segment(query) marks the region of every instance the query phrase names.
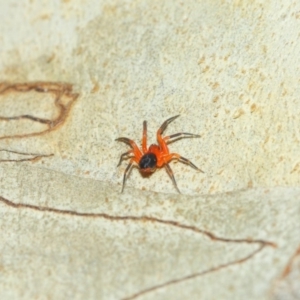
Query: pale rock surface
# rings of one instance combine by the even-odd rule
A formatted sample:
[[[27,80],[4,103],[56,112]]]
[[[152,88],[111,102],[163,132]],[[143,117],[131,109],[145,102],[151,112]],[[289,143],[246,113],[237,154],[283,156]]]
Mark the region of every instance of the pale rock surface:
[[[300,73],[300,5],[299,1],[129,1],[9,1],[0,2],[0,216],[0,299],[300,299],[300,294]],[[170,163],[182,194],[178,194],[164,170],[159,170],[149,178],[143,178],[135,168],[128,179],[124,193],[120,194],[126,162],[116,168],[120,154],[128,150],[127,145],[115,142],[116,137],[127,136],[140,144],[143,119],[148,121],[149,143],[155,143],[156,131],[163,121],[177,114],[182,115],[168,126],[166,134],[181,132],[200,134],[202,138],[181,140],[170,145],[171,151],[178,152],[204,170],[204,174],[178,162]]]

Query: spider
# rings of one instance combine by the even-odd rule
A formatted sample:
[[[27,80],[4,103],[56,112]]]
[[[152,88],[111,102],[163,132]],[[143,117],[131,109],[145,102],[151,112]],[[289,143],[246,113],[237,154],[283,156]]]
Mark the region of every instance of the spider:
[[[125,170],[123,178],[122,193],[125,187],[125,183],[129,175],[134,163],[136,163],[140,171],[143,176],[148,176],[155,172],[157,168],[164,167],[171,179],[177,191],[180,193],[171,168],[170,169],[169,163],[171,160],[176,159],[180,162],[187,164],[193,168],[203,173],[205,173],[197,167],[189,160],[176,153],[170,153],[167,144],[183,138],[196,137],[200,137],[200,135],[182,132],[168,136],[162,137],[162,134],[169,124],[180,116],[177,115],[166,120],[160,127],[157,132],[157,138],[158,144],[153,144],[147,149],[147,121],[143,122],[142,150],[139,149],[134,141],[124,137],[117,138],[116,140],[128,144],[132,149],[122,154],[117,166],[119,166],[124,159],[131,159]]]

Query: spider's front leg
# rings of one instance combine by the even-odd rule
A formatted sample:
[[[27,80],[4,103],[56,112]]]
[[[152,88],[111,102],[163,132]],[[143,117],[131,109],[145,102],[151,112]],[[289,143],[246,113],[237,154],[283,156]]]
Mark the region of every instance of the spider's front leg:
[[[178,133],[168,136],[165,136],[163,139],[164,141],[168,143],[177,141],[178,140],[185,138],[197,138],[201,137],[200,135],[188,133],[182,132]]]
[[[161,135],[170,123],[180,116],[181,115],[177,115],[168,119],[162,124],[158,130],[157,134],[160,134]]]
[[[168,124],[175,120],[175,119],[179,117],[179,115],[177,115],[175,116],[170,118],[165,121],[160,127],[157,132],[157,140],[162,150],[165,154],[168,154],[169,152],[167,145],[165,141],[161,136],[165,129],[167,128]]]
[[[118,138],[114,141],[118,141],[123,142],[131,146],[132,150],[128,151],[128,152],[122,154],[121,157],[121,159],[124,154],[124,157],[127,153],[127,155],[132,151],[132,154],[133,152],[135,158],[138,160],[142,157],[142,154],[140,150],[137,146],[135,142],[134,141],[129,139],[125,137],[121,137],[119,138]]]
[[[143,153],[146,153],[147,151],[147,121],[144,121],[143,124],[143,130],[142,145],[142,149]]]

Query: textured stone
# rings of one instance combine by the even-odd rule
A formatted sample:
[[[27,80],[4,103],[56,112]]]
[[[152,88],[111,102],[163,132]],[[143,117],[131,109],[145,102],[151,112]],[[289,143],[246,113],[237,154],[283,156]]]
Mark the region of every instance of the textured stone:
[[[300,65],[299,18],[300,4],[296,1],[249,2],[193,1],[77,1],[0,2],[0,39],[1,43],[0,72],[0,242],[0,299],[23,298],[148,299],[245,299],[295,299],[299,293],[300,201],[300,104]],[[168,117],[182,115],[167,127],[166,134],[189,132],[202,135],[196,139],[184,139],[170,145],[170,149],[189,159],[206,173],[201,173],[181,163],[170,163],[182,195],[177,193],[164,169],[147,178],[143,178],[135,168],[126,183],[124,193],[120,194],[126,161],[117,169],[118,157],[129,148],[114,140],[122,135],[131,138],[140,144],[143,120],[148,120],[149,144],[155,143],[156,130]]]

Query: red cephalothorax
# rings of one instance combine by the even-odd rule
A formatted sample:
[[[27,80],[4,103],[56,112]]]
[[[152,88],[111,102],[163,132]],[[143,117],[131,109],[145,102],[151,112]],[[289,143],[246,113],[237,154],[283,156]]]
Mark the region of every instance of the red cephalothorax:
[[[153,144],[147,149],[147,122],[144,120],[143,125],[142,150],[139,149],[134,141],[124,137],[121,137],[115,140],[120,141],[125,143],[129,145],[132,149],[122,154],[119,161],[118,166],[121,164],[122,160],[130,158],[130,161],[124,173],[122,191],[123,192],[126,180],[134,163],[136,163],[140,171],[144,175],[149,175],[153,173],[158,168],[164,167],[172,180],[173,183],[178,192],[180,193],[175,180],[172,170],[169,165],[169,162],[174,159],[189,165],[195,169],[199,171],[204,172],[196,167],[192,162],[176,153],[170,153],[167,144],[176,140],[176,141],[182,138],[195,137],[200,137],[200,135],[193,134],[187,133],[179,133],[168,136],[162,137],[162,134],[167,127],[169,123],[176,119],[180,115],[177,115],[165,121],[157,131],[157,137],[158,145]]]

